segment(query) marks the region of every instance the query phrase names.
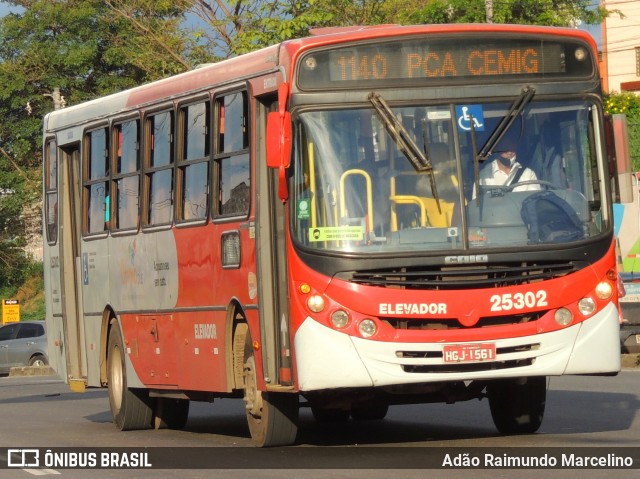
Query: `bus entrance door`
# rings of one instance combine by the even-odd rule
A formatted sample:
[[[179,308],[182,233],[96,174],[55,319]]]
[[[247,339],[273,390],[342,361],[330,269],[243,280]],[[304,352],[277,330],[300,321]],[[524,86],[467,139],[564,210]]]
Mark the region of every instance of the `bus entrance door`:
[[[286,233],[286,204],[280,200],[278,170],[274,168],[268,168],[265,161],[257,161],[259,196],[268,200],[258,202],[256,212],[259,224],[257,231],[259,248],[257,249],[258,291],[260,299],[259,310],[260,314],[261,340],[266,349],[266,354],[263,353],[263,369],[270,380],[267,389],[279,390],[289,388],[293,385],[291,347],[290,343],[289,310],[287,290]],[[257,104],[259,122],[257,126],[265,139],[267,114],[278,106],[273,97],[264,97]],[[265,147],[266,141],[261,141],[261,153],[266,156]]]
[[[60,334],[63,342],[60,351],[64,355],[60,360],[65,366],[65,376],[68,380],[71,390],[84,390],[87,375],[84,346],[84,330],[82,321],[81,295],[82,273],[82,264],[80,260],[80,245],[81,225],[77,220],[81,217],[81,210],[80,145],[74,145],[70,147],[62,147],[60,153],[61,191],[59,208],[61,209],[59,247],[61,267],[58,271],[66,271],[59,279],[61,285],[62,295],[62,321]],[[49,331],[48,334],[53,334],[56,338],[58,331]]]

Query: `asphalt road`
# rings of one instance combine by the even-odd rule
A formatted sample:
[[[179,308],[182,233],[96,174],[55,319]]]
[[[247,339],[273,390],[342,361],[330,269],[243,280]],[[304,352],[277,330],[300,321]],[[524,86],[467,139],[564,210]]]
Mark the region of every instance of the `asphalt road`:
[[[187,427],[180,431],[167,430],[118,432],[112,424],[106,390],[89,390],[83,394],[71,393],[65,385],[54,377],[0,377],[0,409],[2,413],[0,448],[66,448],[70,451],[84,451],[88,448],[129,448],[133,451],[151,451],[155,458],[172,458],[182,461],[187,454],[194,454],[196,464],[182,464],[180,471],[164,469],[142,470],[97,469],[90,472],[92,479],[111,478],[149,478],[160,479],[174,477],[193,479],[217,477],[210,472],[224,466],[225,477],[282,477],[282,470],[295,469],[294,477],[316,478],[339,477],[378,479],[392,477],[425,477],[425,457],[436,454],[438,461],[446,452],[474,455],[477,448],[499,454],[511,447],[530,449],[536,447],[554,453],[574,447],[594,447],[601,451],[625,454],[640,443],[640,370],[624,370],[618,377],[564,377],[551,379],[544,422],[538,434],[517,436],[501,436],[494,428],[486,401],[474,401],[450,405],[440,404],[393,406],[385,420],[374,422],[348,422],[334,425],[316,423],[307,409],[301,410],[301,426],[296,447],[264,451],[252,448],[245,420],[242,401],[229,399],[208,403],[193,403]],[[486,469],[463,470],[448,468],[431,471],[431,477],[464,477],[487,478],[540,475],[540,470]],[[603,469],[555,470],[550,476],[572,478],[603,477]],[[66,478],[86,478],[88,470],[54,468],[45,474],[38,468],[38,475],[55,475]],[[26,468],[0,470],[0,477],[10,479],[28,478],[35,474]],[[638,477],[638,469],[631,470],[606,470],[607,478]],[[0,465],[4,460],[0,449]]]

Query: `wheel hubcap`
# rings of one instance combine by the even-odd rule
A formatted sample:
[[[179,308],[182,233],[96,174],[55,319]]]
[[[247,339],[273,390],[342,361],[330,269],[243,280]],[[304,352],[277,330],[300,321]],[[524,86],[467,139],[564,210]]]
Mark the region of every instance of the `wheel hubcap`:
[[[115,347],[111,352],[110,357],[110,371],[111,369],[110,385],[112,393],[112,397],[115,408],[119,410],[122,403],[123,380],[122,359],[120,348]]]
[[[244,396],[245,406],[248,413],[255,417],[261,417],[262,405],[262,396],[258,390],[255,374],[255,361],[253,356],[252,356],[246,360],[243,373],[245,389]]]

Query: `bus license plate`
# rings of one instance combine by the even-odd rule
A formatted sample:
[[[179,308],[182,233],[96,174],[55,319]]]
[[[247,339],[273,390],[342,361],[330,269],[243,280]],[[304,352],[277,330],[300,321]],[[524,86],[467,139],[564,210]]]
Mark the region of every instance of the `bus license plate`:
[[[484,343],[482,344],[467,344],[449,345],[443,347],[443,357],[445,363],[474,362],[480,362],[496,359],[496,346],[492,343]]]

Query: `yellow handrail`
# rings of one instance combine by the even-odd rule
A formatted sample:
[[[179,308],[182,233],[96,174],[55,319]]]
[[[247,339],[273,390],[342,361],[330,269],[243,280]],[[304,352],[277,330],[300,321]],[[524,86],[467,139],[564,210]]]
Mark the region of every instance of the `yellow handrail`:
[[[311,225],[313,228],[317,227],[316,204],[316,196],[315,173],[315,168],[314,147],[313,143],[309,141],[308,148],[309,170],[309,187],[311,194]]]
[[[368,229],[367,233],[373,232],[374,219],[372,185],[371,177],[365,170],[359,169],[346,170],[341,176],[340,181],[340,216],[342,217],[346,215],[345,181],[348,176],[355,175],[359,175],[365,177],[366,187],[367,205]]]

